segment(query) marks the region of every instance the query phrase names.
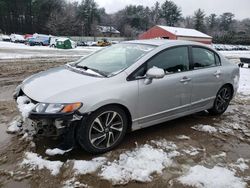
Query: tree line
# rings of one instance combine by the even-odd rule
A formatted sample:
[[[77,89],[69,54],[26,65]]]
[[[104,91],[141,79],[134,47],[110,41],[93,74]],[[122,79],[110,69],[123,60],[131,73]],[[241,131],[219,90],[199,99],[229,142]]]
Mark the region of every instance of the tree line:
[[[95,36],[97,25],[113,26],[121,32],[121,36],[133,39],[143,32],[155,25],[161,25],[176,26],[196,29],[214,37],[214,43],[217,43],[250,44],[250,19],[236,20],[234,14],[227,12],[220,15],[213,14],[207,15],[204,10],[199,9],[194,12],[192,16],[183,16],[181,8],[172,1],[167,0],[161,4],[157,2],[151,7],[139,5],[129,5],[113,14],[107,14],[104,8],[100,8],[94,0],[82,0],[80,3],[63,0],[0,0],[0,32],[7,33],[38,33],[50,34],[58,36]]]

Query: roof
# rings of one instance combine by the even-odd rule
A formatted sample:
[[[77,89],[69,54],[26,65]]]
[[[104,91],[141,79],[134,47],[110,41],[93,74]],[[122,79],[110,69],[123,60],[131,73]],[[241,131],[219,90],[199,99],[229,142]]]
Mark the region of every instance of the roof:
[[[68,38],[58,38],[57,41],[59,42],[63,42],[67,40],[71,40]]]
[[[183,28],[177,27],[171,27],[167,26],[157,25],[159,27],[166,31],[167,31],[177,36],[192,37],[208,38],[212,38],[212,37],[201,32],[194,29]]]
[[[180,40],[175,40],[159,39],[149,39],[147,40],[138,40],[126,41],[123,43],[131,43],[138,44],[153,45],[157,46],[166,45],[195,45],[208,46],[203,44],[202,43],[190,41]]]
[[[120,34],[120,32],[113,27],[111,26],[97,26],[97,28],[100,32],[105,33],[111,33]]]

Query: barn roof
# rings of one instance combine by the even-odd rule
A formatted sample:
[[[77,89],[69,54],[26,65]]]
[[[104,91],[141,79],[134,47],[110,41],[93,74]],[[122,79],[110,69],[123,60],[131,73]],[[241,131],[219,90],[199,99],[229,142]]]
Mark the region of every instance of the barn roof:
[[[208,38],[212,38],[212,37],[201,32],[194,29],[190,29],[177,27],[171,27],[167,26],[157,25],[159,27],[166,31],[167,31],[177,36],[189,37],[193,37]]]

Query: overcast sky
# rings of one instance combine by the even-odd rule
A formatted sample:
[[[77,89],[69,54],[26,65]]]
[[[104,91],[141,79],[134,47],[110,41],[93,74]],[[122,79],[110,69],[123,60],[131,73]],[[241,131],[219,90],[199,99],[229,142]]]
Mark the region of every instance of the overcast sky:
[[[199,8],[205,10],[206,14],[214,13],[219,15],[225,12],[230,12],[234,13],[237,19],[239,19],[250,18],[250,0],[171,0],[173,1],[179,6],[181,7],[184,16],[190,15],[194,14],[192,13]],[[105,8],[107,13],[112,13],[125,7],[126,5],[131,4],[138,5],[142,5],[151,7],[155,4],[156,0],[94,0],[98,3],[99,7],[103,7]],[[161,3],[165,1],[166,0],[159,0],[157,1]],[[81,0],[70,0],[73,1],[77,1],[81,2]]]

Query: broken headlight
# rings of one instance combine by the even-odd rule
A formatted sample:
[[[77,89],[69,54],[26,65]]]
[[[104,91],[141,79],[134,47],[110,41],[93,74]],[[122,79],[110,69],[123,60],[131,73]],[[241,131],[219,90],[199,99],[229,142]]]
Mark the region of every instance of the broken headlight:
[[[81,109],[82,103],[78,102],[77,103],[67,104],[53,104],[43,103],[39,103],[34,107],[33,112],[40,113],[53,113],[51,114],[58,113],[70,113],[75,111],[79,109],[80,107]]]

